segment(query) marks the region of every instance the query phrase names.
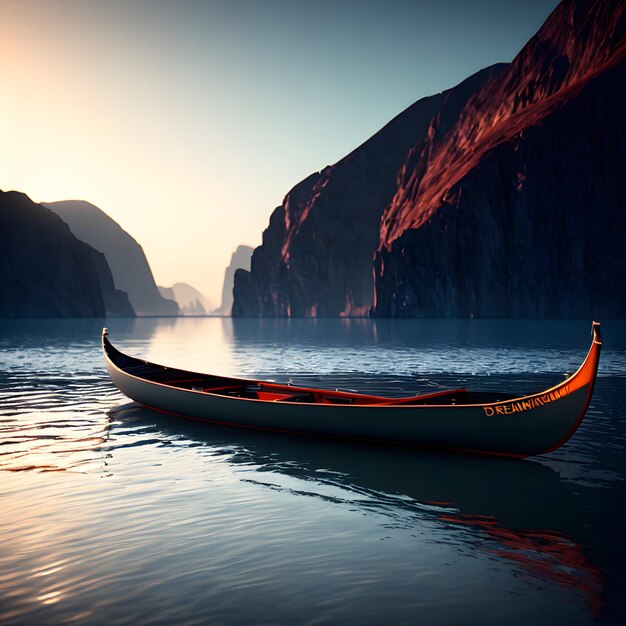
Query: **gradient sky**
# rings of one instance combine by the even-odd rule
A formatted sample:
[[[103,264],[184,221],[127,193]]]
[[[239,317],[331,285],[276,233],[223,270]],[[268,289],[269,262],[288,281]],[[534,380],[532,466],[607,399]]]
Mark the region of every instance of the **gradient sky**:
[[[0,190],[22,190],[37,202],[84,198],[100,207],[142,244],[159,285],[185,281],[204,292],[217,306],[225,268],[237,244],[259,245],[271,212],[295,183],[341,158],[415,100],[453,86],[472,73],[495,62],[510,61],[556,6],[556,0],[459,0],[264,1],[0,0]]]

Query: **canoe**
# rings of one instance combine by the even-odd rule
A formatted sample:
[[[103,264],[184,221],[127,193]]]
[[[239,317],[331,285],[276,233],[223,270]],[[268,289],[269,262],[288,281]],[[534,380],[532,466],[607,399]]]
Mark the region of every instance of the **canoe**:
[[[507,393],[475,392],[460,388],[401,398],[397,398],[295,386],[263,381],[196,373],[156,364],[124,354],[111,345],[106,327],[102,333],[102,346],[107,370],[114,384],[127,397],[149,408],[187,418],[239,427],[364,441],[439,448],[518,457],[532,456],[556,450],[572,436],[581,423],[593,393],[602,342],[599,323],[592,324],[592,343],[584,362],[574,374],[551,388],[525,396]]]

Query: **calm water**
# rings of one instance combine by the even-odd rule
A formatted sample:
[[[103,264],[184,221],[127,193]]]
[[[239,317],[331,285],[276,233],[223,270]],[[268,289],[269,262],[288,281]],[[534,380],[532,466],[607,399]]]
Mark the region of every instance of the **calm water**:
[[[522,461],[332,442],[203,425],[158,414],[129,402],[109,383],[99,351],[101,320],[0,322],[0,624],[503,624],[624,624],[626,617],[626,410],[626,322],[607,322],[603,328],[605,341],[596,391],[582,427],[564,448],[545,457]],[[448,386],[535,391],[553,384],[578,367],[590,345],[589,322],[429,321],[241,321],[206,319],[107,320],[112,341],[128,353],[184,368],[399,395]]]

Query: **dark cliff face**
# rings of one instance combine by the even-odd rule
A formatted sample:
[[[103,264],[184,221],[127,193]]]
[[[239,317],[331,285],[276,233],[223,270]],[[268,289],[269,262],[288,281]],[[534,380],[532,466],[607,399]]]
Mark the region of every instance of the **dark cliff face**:
[[[618,0],[567,0],[561,3],[511,64],[490,67],[448,92],[417,102],[345,159],[297,185],[272,215],[261,246],[253,254],[251,272],[236,272],[233,316],[314,316],[363,315],[369,310],[376,316],[588,317],[626,315],[626,247],[622,241],[626,211],[624,189],[619,183],[626,168],[624,106],[626,9]]]
[[[626,224],[626,195],[620,182],[626,165],[624,110],[626,68],[624,60],[625,14],[620,2],[563,2],[505,72],[483,85],[465,107],[454,126],[442,133],[434,117],[428,141],[404,167],[396,194],[381,223],[381,244],[375,260],[375,315],[383,317],[581,317],[626,315],[626,246],[622,238]]]
[[[68,224],[73,234],[80,239],[104,254],[110,267],[116,287],[127,292],[131,303],[138,315],[179,315],[179,309],[176,302],[163,298],[158,290],[146,257],[140,244],[99,208],[87,202],[71,200],[43,204],[58,215]]]
[[[380,239],[380,217],[397,189],[397,175],[411,147],[423,139],[428,131],[430,121],[450,92],[445,92],[417,102],[395,118],[371,138],[338,163],[312,175],[294,187],[271,216],[269,226],[263,235],[263,244],[253,252],[250,272],[239,270],[235,276],[233,316],[358,316],[367,314],[373,302],[372,259]],[[480,84],[502,68],[495,66],[472,77],[456,88],[454,100],[464,103]]]
[[[113,316],[126,316],[135,317],[135,312],[131,304],[127,293],[116,288],[114,282],[112,274],[105,255],[90,246],[88,246],[99,281],[104,303],[106,315]]]
[[[24,194],[16,192],[0,192],[0,317],[85,317],[111,315],[135,315],[126,294],[114,288],[110,270],[103,255],[74,236],[67,225],[51,211],[33,202]]]

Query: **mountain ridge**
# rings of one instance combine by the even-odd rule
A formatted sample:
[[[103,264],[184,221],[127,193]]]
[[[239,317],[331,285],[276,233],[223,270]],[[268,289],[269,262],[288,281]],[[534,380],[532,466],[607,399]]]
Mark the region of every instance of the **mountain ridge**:
[[[623,118],[626,39],[626,9],[616,0],[563,0],[510,64],[492,66],[443,93],[419,101],[403,112],[430,101],[434,110],[404,135],[411,145],[378,142],[376,155],[365,150],[397,117],[341,161],[307,178],[292,189],[272,215],[261,246],[254,250],[250,272],[238,271],[235,277],[233,316],[263,316],[490,317],[588,317],[596,314],[626,316],[626,296],[618,273],[626,273],[624,245],[615,234],[624,231],[625,198],[617,182],[626,166],[623,148],[626,131]],[[376,163],[387,158],[396,163],[391,193],[378,193]]]
[[[110,266],[116,286],[128,293],[130,301],[138,315],[177,315],[179,311],[178,305],[174,302],[163,298],[158,290],[150,267],[141,245],[114,220],[98,207],[84,200],[67,200],[42,203],[46,207],[53,211],[69,225],[70,229],[76,236],[104,254]]]
[[[487,152],[526,128],[534,125],[582,88],[586,82],[620,60],[626,52],[626,43],[623,39],[615,45],[611,45],[612,34],[617,30],[624,11],[622,3],[603,0],[584,2],[566,1],[557,6],[540,29],[502,73],[485,83],[468,102],[454,127],[438,142],[433,131],[429,144],[423,148],[422,160],[413,170],[404,168],[398,190],[382,221],[380,246],[387,246],[404,230],[420,226],[432,215],[450,188],[478,163]],[[586,24],[590,25],[588,36],[576,36]],[[579,8],[589,4],[589,13],[583,13]],[[597,19],[591,20],[589,15],[596,15]]]
[[[625,194],[615,185],[626,162],[623,150],[615,140],[626,136],[621,108],[626,100],[624,90],[625,14],[621,2],[563,1],[504,73],[482,87],[470,101],[457,122],[438,143],[436,136],[421,151],[414,166],[403,169],[396,194],[381,223],[381,241],[374,260],[375,300],[371,313],[379,317],[578,317],[626,315],[626,293],[618,275],[624,271],[624,245],[615,240],[615,232],[624,232]]]
[[[380,239],[380,220],[384,209],[391,200],[397,188],[397,174],[410,148],[425,136],[430,122],[446,95],[453,93],[452,103],[464,102],[480,83],[503,69],[504,65],[496,64],[476,73],[449,90],[421,99],[408,107],[337,163],[311,175],[292,188],[272,214],[261,245],[253,252],[250,273],[239,269],[235,274],[233,316],[296,316],[305,317],[328,316],[361,316],[367,314],[373,302],[372,259]]]
[[[41,205],[33,202],[26,194],[16,191],[0,192],[0,317],[103,317],[107,315],[134,316],[134,312],[126,293],[115,288],[111,272],[104,255],[73,235],[66,223],[52,211]]]

